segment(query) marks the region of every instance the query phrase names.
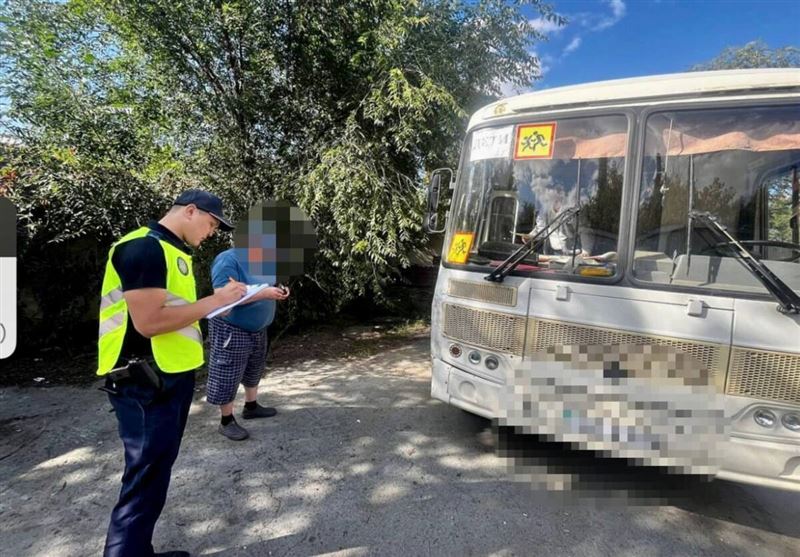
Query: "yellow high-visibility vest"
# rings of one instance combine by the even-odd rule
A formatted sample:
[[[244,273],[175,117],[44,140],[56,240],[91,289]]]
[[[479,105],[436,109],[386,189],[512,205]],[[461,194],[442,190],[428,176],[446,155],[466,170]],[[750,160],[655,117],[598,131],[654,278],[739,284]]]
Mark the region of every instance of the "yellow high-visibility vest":
[[[120,355],[127,328],[128,310],[123,294],[121,280],[112,262],[114,251],[120,245],[131,240],[144,237],[151,233],[151,229],[143,227],[126,235],[112,246],[109,252],[101,292],[101,300],[99,313],[98,350],[98,364],[97,375],[105,375],[114,367]],[[202,335],[198,321],[180,330],[155,336],[150,339],[153,358],[160,369],[167,373],[177,373],[196,369],[204,363]],[[159,242],[165,258],[167,273],[167,305],[173,306],[194,303],[196,299],[196,287],[192,267],[192,258],[171,244],[154,235]]]

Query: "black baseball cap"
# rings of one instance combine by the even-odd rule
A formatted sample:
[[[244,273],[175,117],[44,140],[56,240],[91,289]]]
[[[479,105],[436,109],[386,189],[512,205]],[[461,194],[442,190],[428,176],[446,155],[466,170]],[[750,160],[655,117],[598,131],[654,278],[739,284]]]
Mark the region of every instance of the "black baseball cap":
[[[219,221],[219,228],[224,231],[232,231],[234,227],[224,215],[222,202],[220,198],[206,191],[195,189],[189,189],[180,194],[173,205],[184,206],[192,204],[198,208],[210,214]]]

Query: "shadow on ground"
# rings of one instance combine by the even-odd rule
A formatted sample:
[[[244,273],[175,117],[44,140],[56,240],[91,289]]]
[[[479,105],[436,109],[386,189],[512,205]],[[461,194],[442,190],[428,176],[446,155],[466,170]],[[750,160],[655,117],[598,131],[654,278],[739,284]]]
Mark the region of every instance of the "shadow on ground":
[[[264,382],[264,401],[279,408],[279,416],[256,422],[241,422],[252,431],[250,441],[234,444],[216,433],[216,410],[199,399],[194,403],[181,455],[176,465],[167,506],[155,533],[156,549],[185,547],[197,554],[221,556],[258,555],[679,555],[792,555],[800,551],[800,530],[787,511],[797,508],[796,500],[782,493],[719,482],[691,486],[692,494],[671,505],[636,507],[564,499],[509,479],[509,461],[496,455],[496,439],[486,421],[429,398],[428,340],[422,340],[372,356],[350,361],[311,361],[274,370]],[[48,389],[5,389],[0,391],[0,507],[4,552],[18,556],[95,555],[101,551],[107,519],[119,486],[121,452],[108,402],[100,393],[84,388],[59,387]],[[516,439],[518,443],[537,445],[536,439]]]

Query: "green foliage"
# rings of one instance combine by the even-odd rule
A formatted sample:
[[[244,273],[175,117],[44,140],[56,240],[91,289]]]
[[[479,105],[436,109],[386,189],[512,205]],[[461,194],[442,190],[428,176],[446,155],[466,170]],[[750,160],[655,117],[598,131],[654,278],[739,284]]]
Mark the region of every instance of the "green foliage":
[[[762,41],[753,41],[741,46],[726,47],[717,57],[708,62],[696,65],[691,68],[692,71],[758,68],[781,68],[800,67],[800,48],[792,46],[786,46],[781,48],[771,49]]]
[[[84,276],[95,276],[110,241],[147,219],[156,217],[181,188],[200,185],[221,195],[235,218],[244,216],[253,202],[279,196],[297,203],[311,215],[320,234],[320,252],[312,270],[295,284],[291,314],[316,317],[359,299],[383,301],[386,287],[413,261],[425,259],[427,238],[421,230],[423,203],[419,181],[428,169],[455,164],[468,113],[498,96],[504,82],[527,86],[539,71],[531,46],[542,37],[531,27],[525,5],[558,24],[564,20],[539,0],[345,0],[302,2],[273,0],[9,0],[0,7],[0,93],[9,100],[1,124],[23,143],[6,151],[0,166],[13,179],[2,182],[19,207],[24,238],[23,268],[46,269],[57,253],[40,247],[61,245],[65,251],[90,239],[97,243],[97,263],[75,262]],[[93,315],[97,284],[85,282],[71,291],[79,301],[67,314]],[[202,268],[224,241],[203,248],[196,268]],[[38,284],[27,297],[41,301],[47,297]]]
[[[30,344],[70,345],[73,341],[86,339],[96,312],[96,295],[106,250],[114,238],[160,212],[167,205],[164,177],[158,168],[175,168],[167,147],[156,143],[161,123],[148,98],[132,85],[140,78],[142,68],[131,53],[121,53],[112,31],[83,3],[8,2],[4,7],[0,39],[4,47],[0,65],[0,93],[10,104],[2,119],[5,129],[18,140],[0,150],[0,173],[3,177],[2,193],[10,198],[18,209],[19,269],[22,338],[38,339]]]
[[[596,193],[589,202],[582,207],[581,222],[590,228],[619,235],[619,214],[622,203],[623,169],[624,162],[604,159],[598,159],[599,168],[596,182],[597,188]]]
[[[340,142],[326,150],[320,159],[298,183],[295,192],[285,191],[285,197],[294,194],[300,206],[304,208],[316,223],[320,239],[320,249],[316,267],[311,275],[322,290],[333,295],[328,297],[328,306],[337,309],[354,298],[370,295],[380,296],[399,268],[408,267],[414,254],[418,259],[425,240],[421,230],[423,195],[407,177],[394,171],[380,144],[372,144],[353,126],[347,130]]]
[[[796,230],[791,227],[792,215],[792,184],[795,177],[796,169],[791,170],[771,178],[766,183],[770,213],[768,239],[777,241],[792,242],[796,235]]]

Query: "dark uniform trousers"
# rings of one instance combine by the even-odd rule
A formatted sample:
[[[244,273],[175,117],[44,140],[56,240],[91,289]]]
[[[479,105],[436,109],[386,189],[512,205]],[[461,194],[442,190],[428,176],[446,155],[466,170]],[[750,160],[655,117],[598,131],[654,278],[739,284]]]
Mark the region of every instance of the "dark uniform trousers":
[[[153,387],[134,384],[117,384],[116,389],[120,395],[108,395],[118,420],[120,437],[124,446],[125,466],[119,500],[112,512],[104,553],[105,557],[146,557],[153,554],[152,537],[155,524],[164,506],[171,476],[171,470],[178,454],[194,390],[194,371],[175,374],[162,374],[165,390],[160,396]]]

